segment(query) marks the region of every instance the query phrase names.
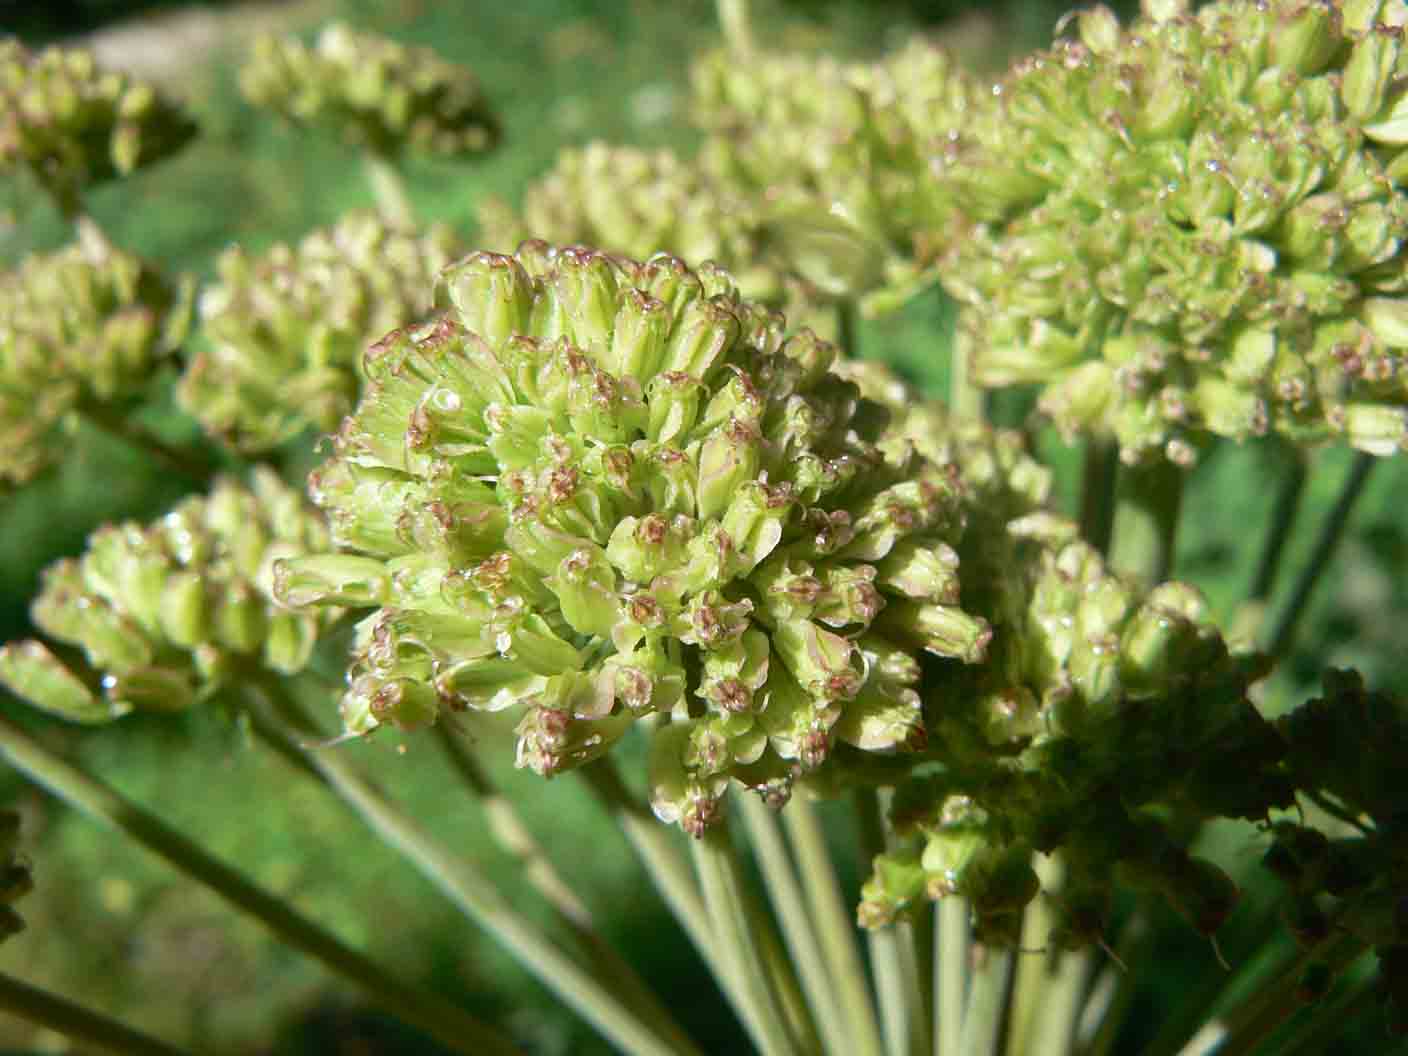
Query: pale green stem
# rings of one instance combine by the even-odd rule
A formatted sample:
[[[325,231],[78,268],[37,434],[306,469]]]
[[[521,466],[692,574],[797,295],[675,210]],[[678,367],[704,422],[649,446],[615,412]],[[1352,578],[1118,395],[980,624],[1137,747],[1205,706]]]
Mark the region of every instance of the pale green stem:
[[[182,1056],[182,1050],[149,1037],[115,1020],[9,976],[0,973],[0,1010],[62,1035],[70,1040],[98,1047],[115,1056]]]
[[[750,58],[754,50],[754,46],[749,17],[748,0],[717,0],[717,10],[720,23],[730,51],[739,58],[744,59]]]
[[[732,843],[725,822],[713,826],[691,844],[704,897],[726,970],[733,979],[745,1003],[744,1023],[762,1056],[787,1056],[794,1051],[785,1026],[781,1010],[777,1007],[747,916]]]
[[[416,223],[415,212],[401,175],[393,161],[379,154],[369,152],[364,154],[363,162],[378,210],[387,224],[404,229],[413,229]]]
[[[1088,980],[1094,963],[1091,951],[1063,951],[1057,954],[1054,974],[1047,975],[1035,1017],[1035,1026],[1029,1036],[1031,1046],[1029,1050],[1008,1049],[1012,1054],[1029,1052],[1035,1056],[1068,1056],[1074,1049],[1076,1025],[1082,1009]]]
[[[741,882],[746,917],[751,931],[756,938],[767,978],[787,1024],[794,1051],[820,1054],[821,1044],[815,1023],[802,993],[794,964],[784,947],[773,920],[754,886],[744,878]]]
[[[835,1000],[831,982],[815,930],[808,916],[803,894],[774,813],[756,795],[739,796],[744,822],[748,829],[772,904],[780,919],[786,944],[799,973],[808,1003],[820,1028],[822,1042],[830,1056],[848,1056],[854,1050]]]
[[[1114,516],[1115,482],[1118,470],[1118,444],[1109,435],[1097,434],[1086,438],[1084,446],[1081,488],[1080,527],[1082,538],[1103,555],[1108,555]]]
[[[528,883],[551,905],[560,924],[571,934],[591,964],[595,975],[617,987],[626,1001],[663,1036],[684,1052],[692,1045],[680,1027],[639,975],[599,933],[586,906],[557,871],[541,845],[524,822],[511,799],[503,795],[459,737],[443,722],[434,727],[448,760],[475,797],[484,812],[490,833],[498,844],[518,862]]]
[[[823,831],[812,805],[799,796],[794,796],[782,813],[794,851],[813,921],[819,931],[830,974],[857,1056],[881,1056],[883,1051],[878,1024],[861,960],[854,919],[844,900],[829,856]]]
[[[1159,461],[1146,466],[1121,466],[1116,479],[1116,501],[1109,555],[1114,570],[1139,578],[1148,586],[1166,581],[1172,569],[1184,471],[1169,461]]]
[[[0,752],[15,766],[71,806],[127,836],[269,928],[281,940],[311,956],[364,991],[373,1002],[454,1050],[469,1055],[518,1052],[504,1036],[445,1001],[398,983],[380,967],[292,909],[285,901],[270,895],[154,816],[44,748],[16,725],[0,715]]]
[[[1041,882],[1041,893],[1025,908],[1019,944],[1023,953],[1016,965],[1007,1046],[1008,1056],[1025,1056],[1051,981],[1054,955],[1046,949],[1055,919],[1047,892],[1058,889],[1062,881],[1063,871],[1057,861],[1046,856],[1034,855],[1034,865]]]
[[[708,913],[687,859],[678,846],[675,832],[661,823],[630,794],[610,758],[604,757],[574,772],[586,783],[605,808],[615,816],[641,863],[670,911],[717,979],[723,979],[722,964],[717,953]]]
[[[1089,1037],[1089,1043],[1082,1042],[1082,1056],[1106,1056],[1111,1050],[1125,1016],[1133,1001],[1143,955],[1150,944],[1152,931],[1142,913],[1135,913],[1125,926],[1119,940],[1118,953],[1121,963],[1111,962],[1102,970],[1100,978],[1093,988],[1093,995],[1109,994],[1102,1009],[1093,1007],[1094,998],[1088,1003],[1080,1025],[1082,1034]],[[1085,1015],[1093,1017],[1087,1023]]]
[[[889,1056],[922,1056],[928,1049],[925,1015],[911,958],[907,966],[904,945],[908,937],[912,956],[912,933],[897,922],[887,926],[868,930],[867,939],[874,973],[885,1046]],[[889,789],[881,793],[865,788],[857,790],[854,797],[864,860],[870,862],[887,850],[887,812]]]
[[[1270,639],[1269,653],[1275,657],[1283,657],[1293,644],[1298,623],[1322,574],[1329,566],[1357,500],[1362,493],[1372,470],[1380,459],[1360,451],[1356,456],[1335,504],[1323,522],[1312,555],[1302,567],[1290,597],[1282,610]]]
[[[949,402],[952,413],[959,418],[986,420],[986,392],[973,381],[971,367],[971,340],[961,328],[955,333],[950,360],[950,375]]]
[[[969,964],[972,949],[970,941],[969,908],[967,901],[956,896],[947,896],[940,900],[935,918],[937,932],[935,1056],[958,1056],[968,987]]]
[[[555,994],[623,1052],[640,1056],[664,1056],[681,1051],[659,1037],[607,986],[544,937],[470,862],[446,849],[359,774],[341,750],[303,750],[280,722],[258,712],[253,715],[255,732],[270,742],[284,742],[280,751],[300,751],[327,784],[385,844],[391,847]],[[260,686],[269,700],[300,734],[320,735],[281,687],[266,678]]]
[[[1007,990],[1011,973],[1013,954],[1009,951],[979,946],[977,955],[979,960],[974,972],[958,1050],[959,1056],[995,1056],[998,1050]]]

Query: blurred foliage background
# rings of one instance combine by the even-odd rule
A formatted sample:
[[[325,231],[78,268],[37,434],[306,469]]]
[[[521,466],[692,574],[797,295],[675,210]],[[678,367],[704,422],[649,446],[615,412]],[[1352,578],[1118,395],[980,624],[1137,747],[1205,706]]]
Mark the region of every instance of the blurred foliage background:
[[[702,0],[469,0],[310,0],[182,6],[169,0],[0,0],[0,29],[32,44],[83,37],[107,61],[161,81],[194,109],[204,136],[170,163],[91,194],[91,210],[115,241],[174,270],[209,277],[217,251],[236,240],[255,250],[292,239],[371,199],[354,162],[338,143],[277,126],[240,102],[233,72],[255,30],[311,32],[334,17],[438,50],[476,70],[504,121],[505,147],[476,164],[412,162],[405,172],[420,216],[448,221],[471,238],[475,202],[491,192],[518,201],[524,186],[549,167],[559,147],[595,139],[690,149],[686,82],[691,54],[718,43],[712,3]],[[364,1008],[325,975],[153,861],[3,774],[0,797],[21,808],[39,888],[24,905],[29,931],[0,950],[0,968],[75,997],[203,1053],[420,1053],[434,1050]],[[245,732],[216,714],[200,712],[178,719],[135,718],[96,734],[35,721],[40,734],[362,948],[507,1028],[544,1055],[608,1050],[307,780],[277,760],[245,749]],[[547,784],[504,761],[494,768],[615,941],[652,982],[707,1052],[746,1051],[742,1036],[609,821],[571,777]],[[1408,543],[1403,514],[1408,468],[1401,456],[1379,466],[1311,610],[1295,655],[1267,685],[1263,704],[1273,713],[1306,694],[1324,663],[1355,665],[1382,688],[1408,693]],[[0,639],[22,637],[40,569],[56,557],[80,552],[85,535],[104,521],[153,516],[181,495],[185,486],[129,449],[83,434],[63,467],[0,502]],[[965,62],[989,70],[1048,40],[1063,4],[906,0],[775,0],[755,3],[758,37],[770,46],[870,55],[918,31],[940,36]],[[1224,617],[1246,591],[1287,456],[1270,445],[1222,446],[1190,482],[1175,573],[1203,587]],[[360,754],[430,826],[520,896],[509,862],[484,834],[477,807],[463,796],[431,742],[379,740],[338,749]],[[928,392],[944,393],[953,310],[933,292],[892,316],[860,325],[861,353],[889,360]],[[1210,950],[1181,927],[1159,927],[1160,971],[1144,975],[1121,1051],[1139,1052],[1152,1024],[1170,1016],[1216,965]],[[68,229],[33,186],[0,186],[0,264],[63,243]],[[1280,586],[1309,558],[1315,526],[1348,468],[1349,452],[1326,450],[1317,457]],[[1063,501],[1073,509],[1079,457],[1044,432],[1038,448],[1058,468]],[[0,1045],[15,1051],[65,1052],[63,1042],[0,1019]],[[1251,878],[1259,853],[1247,828],[1211,834]],[[1229,928],[1225,949],[1234,960],[1261,932],[1253,898]],[[858,887],[845,815],[830,817],[848,891]],[[1029,404],[1005,393],[995,411],[1007,424],[1023,421]],[[147,423],[171,437],[194,427],[170,410]],[[1374,1051],[1354,1036],[1339,1051]]]

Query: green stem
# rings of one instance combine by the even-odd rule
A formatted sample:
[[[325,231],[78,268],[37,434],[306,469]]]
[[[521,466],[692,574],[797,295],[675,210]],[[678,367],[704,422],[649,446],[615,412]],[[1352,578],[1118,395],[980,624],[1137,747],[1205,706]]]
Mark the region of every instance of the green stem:
[[[1080,526],[1082,538],[1103,555],[1108,555],[1114,519],[1115,483],[1118,467],[1118,445],[1112,437],[1105,435],[1093,435],[1085,441],[1083,456]]]
[[[1137,577],[1149,586],[1167,580],[1172,568],[1184,472],[1171,462],[1160,460],[1147,465],[1120,467],[1115,485],[1116,501],[1109,554],[1111,566],[1117,571]]]
[[[1296,449],[1291,452],[1292,462],[1290,469],[1278,490],[1267,534],[1248,596],[1253,601],[1264,601],[1270,597],[1285,546],[1291,535],[1296,515],[1308,476],[1306,459],[1303,453]]]
[[[730,51],[738,58],[745,59],[751,56],[754,50],[754,43],[749,22],[748,0],[717,0],[717,10],[720,23]]]
[[[182,1050],[151,1038],[121,1023],[55,995],[4,974],[0,974],[0,1010],[62,1035],[70,1040],[96,1046],[119,1056],[181,1056]]]
[[[342,944],[339,940],[210,855],[171,827],[44,748],[10,720],[0,716],[0,751],[12,764],[64,801],[99,822],[123,833],[180,871],[203,884],[237,908],[259,920],[283,941],[311,956],[364,991],[373,1002],[456,1051],[469,1054],[518,1052],[511,1042],[495,1030],[478,1022],[451,1004],[395,981],[377,964]]]
[[[1058,863],[1047,856],[1034,856],[1034,865],[1041,882],[1041,892],[1024,910],[1019,945],[1023,951],[1044,951],[1040,953],[1025,953],[1016,965],[1007,1049],[1008,1056],[1025,1056],[1034,1033],[1038,1017],[1048,995],[1048,987],[1053,977],[1054,953],[1046,950],[1055,918],[1046,892],[1060,887],[1063,872]]]
[[[605,808],[615,816],[641,863],[670,911],[715,976],[722,979],[722,967],[716,950],[709,915],[687,860],[678,847],[676,833],[662,824],[630,794],[610,758],[604,757],[576,771]]]
[[[961,327],[954,335],[950,358],[949,401],[951,412],[959,418],[986,420],[987,412],[987,392],[975,383],[972,377],[971,360],[972,339]]]
[[[1011,973],[1013,954],[1009,951],[980,947],[978,951],[979,963],[974,973],[958,1049],[959,1056],[995,1056],[999,1045],[1007,988]]]
[[[369,152],[364,155],[364,166],[378,210],[386,222],[395,227],[412,230],[416,224],[415,212],[401,175],[394,162],[382,155]]]
[[[267,678],[260,680],[260,690],[282,717],[280,722],[257,708],[252,715],[254,731],[284,754],[301,751],[323,780],[385,844],[397,851],[429,881],[546,986],[624,1053],[642,1056],[666,1056],[681,1051],[665,1042],[613,993],[611,989],[546,939],[470,862],[449,852],[348,764],[345,754],[335,749],[304,750],[284,724],[304,735],[323,736],[276,681]]]
[[[827,1052],[835,1056],[846,1056],[854,1050],[835,1002],[830,978],[816,934],[808,915],[804,897],[774,812],[755,796],[739,796],[744,821],[750,835],[773,907],[777,911],[789,952],[799,971],[806,998],[821,1031],[821,1039]]]
[[[518,862],[528,883],[550,904],[559,923],[574,939],[588,959],[595,975],[617,987],[626,1001],[663,1036],[685,1052],[692,1045],[676,1021],[632,967],[600,935],[587,907],[559,874],[539,842],[521,818],[512,800],[502,794],[461,740],[445,723],[436,723],[435,732],[452,767],[470,789],[484,812],[490,833],[497,843]]]
[[[691,844],[705,899],[726,970],[745,1001],[744,1023],[762,1056],[784,1056],[795,1051],[785,1028],[781,1011],[777,1006],[749,925],[732,845],[725,822],[713,826]]]
[[[1092,994],[1078,1025],[1081,1056],[1106,1056],[1112,1049],[1116,1036],[1133,1001],[1137,980],[1141,977],[1137,968],[1150,944],[1151,930],[1143,914],[1135,913],[1125,926],[1119,940],[1118,954],[1120,962],[1111,961],[1101,972],[1092,989]],[[1097,1001],[1103,1002],[1103,1007],[1097,1007]]]
[[[846,298],[837,301],[835,306],[837,333],[837,343],[845,357],[856,359],[860,358],[859,339],[857,329],[857,307],[853,300]]]
[[[901,924],[897,922],[889,926],[867,930],[867,939],[875,980],[886,1052],[891,1056],[920,1056],[929,1048],[917,973],[906,962]],[[887,850],[886,805],[874,789],[857,789],[854,796],[864,861],[872,861]]]
[[[969,909],[967,901],[956,896],[948,896],[939,901],[934,923],[937,931],[935,1056],[958,1056],[967,990],[971,947],[969,935]]]
[[[1355,457],[1335,504],[1323,523],[1310,559],[1303,565],[1289,599],[1283,608],[1270,639],[1269,653],[1275,657],[1283,657],[1293,644],[1298,623],[1323,572],[1328,568],[1357,500],[1362,493],[1372,470],[1379,460],[1374,456],[1359,451]]]
[[[879,1029],[856,939],[856,926],[843,898],[829,856],[823,831],[811,803],[795,795],[781,813],[794,850],[813,921],[819,932],[829,971],[857,1056],[881,1056],[883,1051]]]
[[[1013,1054],[1029,1052],[1037,1056],[1067,1056],[1074,1048],[1076,1026],[1082,1007],[1082,1001],[1094,962],[1089,950],[1068,951],[1056,953],[1054,973],[1048,972],[1035,1017],[1035,1025],[1030,1034],[1031,1046],[1030,1050],[1009,1049]]]

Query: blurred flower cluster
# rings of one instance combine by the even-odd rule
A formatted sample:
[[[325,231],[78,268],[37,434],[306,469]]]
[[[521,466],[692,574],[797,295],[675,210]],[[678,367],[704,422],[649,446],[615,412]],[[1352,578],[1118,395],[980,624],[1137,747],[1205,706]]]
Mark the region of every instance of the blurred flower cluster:
[[[518,762],[549,775],[600,756],[638,720],[653,715],[651,796],[658,815],[698,834],[716,817],[730,777],[784,798],[795,774],[820,767],[838,741],[868,751],[916,751],[924,746],[918,655],[924,651],[970,663],[982,658],[991,631],[958,607],[953,549],[964,517],[953,475],[910,450],[878,447],[888,415],[830,369],[836,351],[805,330],[786,337],[782,317],[740,299],[728,275],[662,255],[643,262],[528,242],[513,256],[475,253],[445,273],[455,313],[435,326],[391,334],[367,354],[370,389],[338,434],[336,455],[310,483],[344,554],[281,561],[276,586],[284,602],[380,606],[361,626],[343,719],[352,732],[433,722],[445,709],[518,710]]]
[[[360,32],[340,23],[325,28],[312,48],[295,39],[259,38],[251,60],[241,72],[241,87],[248,100],[295,123],[326,126],[347,142],[381,156],[393,156],[404,151],[444,156],[481,153],[493,147],[498,137],[497,123],[472,71],[445,60],[430,49],[407,46],[378,35]]]
[[[23,484],[61,456],[68,442],[64,428],[77,414],[119,416],[145,391],[158,364],[173,353],[185,335],[190,313],[190,289],[176,289],[143,262],[98,238],[89,238],[55,253],[30,255],[16,270],[0,273],[0,483]]]
[[[1188,13],[1179,2],[1160,3],[1127,29],[1104,7],[1075,16],[1076,36],[1020,62],[999,82],[946,155],[940,176],[980,222],[944,263],[945,282],[969,306],[962,322],[974,376],[982,385],[1042,384],[1041,407],[1065,432],[1097,431],[1116,436],[1127,462],[1153,455],[1188,464],[1208,434],[1239,439],[1275,431],[1305,442],[1340,435],[1360,450],[1386,455],[1408,444],[1408,284],[1399,247],[1408,231],[1408,200],[1400,190],[1407,138],[1400,81],[1408,67],[1401,4],[1270,1],[1253,5],[1225,0]]]
[[[34,53],[12,38],[0,39],[0,171],[24,167],[68,210],[76,210],[78,195],[84,188],[164,158],[178,150],[195,134],[195,126],[181,111],[156,93],[152,86],[120,73],[99,70],[90,52],[53,46]]]
[[[320,628],[336,617],[336,612],[301,613],[288,610],[272,599],[272,564],[281,557],[328,548],[323,520],[270,470],[259,467],[249,488],[230,480],[218,481],[207,496],[192,496],[148,526],[131,522],[105,526],[93,534],[82,558],[61,560],[47,570],[32,610],[33,623],[54,641],[50,646],[35,640],[10,643],[0,650],[0,683],[40,708],[76,721],[103,722],[135,710],[181,711],[261,666],[286,674],[301,670],[308,661]]]
[[[203,347],[191,361],[179,385],[180,402],[214,435],[246,453],[267,450],[310,427],[329,433],[354,404],[360,390],[359,363],[366,346],[391,329],[421,320],[430,309],[435,276],[457,251],[450,230],[439,224],[422,233],[403,230],[369,213],[351,213],[331,227],[310,233],[296,246],[279,243],[261,257],[252,257],[238,246],[224,252],[217,263],[218,281],[203,291],[199,303]]]

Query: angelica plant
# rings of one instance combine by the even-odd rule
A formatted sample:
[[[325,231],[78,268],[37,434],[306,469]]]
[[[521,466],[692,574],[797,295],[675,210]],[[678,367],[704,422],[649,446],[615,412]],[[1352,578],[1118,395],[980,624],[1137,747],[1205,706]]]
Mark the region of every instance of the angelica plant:
[[[912,41],[868,62],[760,50],[743,3],[719,3],[728,44],[693,65],[694,156],[596,143],[567,150],[521,202],[478,201],[478,250],[445,226],[417,223],[394,163],[405,154],[480,155],[499,134],[475,77],[432,53],[334,25],[313,45],[263,39],[240,79],[247,98],[297,124],[325,125],[364,154],[378,207],[259,254],[232,247],[198,296],[112,244],[84,211],[81,190],[175,149],[191,127],[155,95],[72,54],[0,45],[0,162],[27,167],[76,225],[77,246],[26,262],[0,280],[0,474],[15,489],[55,467],[80,422],[101,426],[184,471],[194,491],[168,510],[102,527],[45,573],[31,608],[34,636],[0,646],[0,684],[50,718],[95,729],[143,713],[225,723],[335,800],[609,1044],[632,1056],[698,1053],[671,1006],[612,943],[551,833],[536,834],[487,761],[502,758],[604,804],[759,1053],[984,1056],[1107,1051],[1151,956],[1138,957],[1141,932],[1165,904],[1215,949],[1247,902],[1248,869],[1207,844],[1210,829],[1233,830],[1275,880],[1289,947],[1271,937],[1194,1011],[1234,1054],[1270,1044],[1301,1051],[1334,1034],[1344,1009],[1381,994],[1390,1031],[1408,1030],[1408,934],[1398,759],[1408,740],[1403,701],[1332,670],[1318,699],[1276,712],[1263,684],[1320,570],[1304,570],[1275,628],[1226,629],[1196,583],[1171,577],[1182,480],[1220,442],[1346,443],[1361,454],[1317,552],[1328,554],[1371,465],[1404,447],[1401,281],[1401,4],[1218,1],[1196,12],[1158,1],[1126,28],[1100,7],[1062,24],[1067,36],[988,86],[930,41]],[[485,1023],[354,948],[8,718],[0,716],[0,754],[37,784],[170,865],[452,1051],[519,1052],[522,1024]],[[893,308],[939,282],[962,302],[950,408],[853,352],[855,310]],[[436,790],[442,812],[478,807],[543,913],[534,914],[401,802],[398,772],[364,773],[358,744],[390,738],[443,748],[459,786]],[[0,976],[0,1005],[75,1038],[135,1053],[171,1050],[69,1002]],[[1089,449],[1079,511],[1066,508],[1031,436],[1041,415]],[[864,883],[844,890],[815,805],[829,800],[854,810]],[[31,868],[0,813],[0,936],[15,932]],[[175,405],[204,435],[185,449],[133,422],[176,372]],[[987,421],[982,389],[1035,384],[1040,415],[1014,430]],[[1152,1051],[1178,1051],[1200,1024],[1173,1017]],[[1265,602],[1279,551],[1273,534],[1253,601]]]

